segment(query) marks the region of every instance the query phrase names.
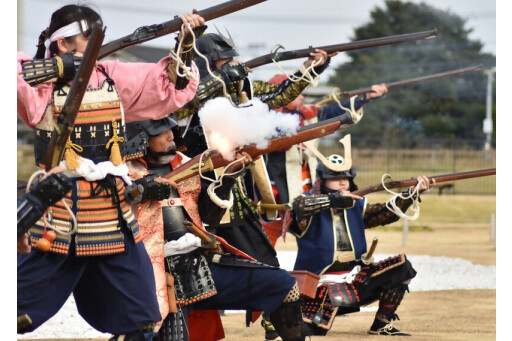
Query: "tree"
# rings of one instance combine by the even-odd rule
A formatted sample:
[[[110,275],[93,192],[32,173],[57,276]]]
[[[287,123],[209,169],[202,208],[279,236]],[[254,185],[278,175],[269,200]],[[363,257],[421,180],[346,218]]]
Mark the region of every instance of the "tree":
[[[375,83],[389,82],[432,74],[480,64],[487,68],[495,66],[496,56],[480,52],[483,46],[479,40],[471,40],[467,37],[473,30],[465,28],[466,21],[455,14],[423,4],[386,0],[385,9],[375,8],[371,13],[371,22],[361,27],[355,29],[354,41],[428,30],[437,28],[438,36],[434,39],[347,52],[351,61],[337,67],[335,75],[330,78],[328,84],[344,90],[350,90],[368,86]],[[463,138],[484,139],[482,124],[485,114],[487,76],[482,72],[474,72],[464,75],[440,79],[393,89],[388,94],[384,100],[369,105],[362,121],[350,130],[354,137],[380,137],[385,140],[391,135],[411,139],[420,137],[439,138]]]

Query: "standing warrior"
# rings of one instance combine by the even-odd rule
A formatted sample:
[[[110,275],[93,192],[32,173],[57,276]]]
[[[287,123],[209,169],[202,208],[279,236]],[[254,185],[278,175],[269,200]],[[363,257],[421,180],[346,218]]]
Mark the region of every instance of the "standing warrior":
[[[270,109],[279,108],[291,102],[319,75],[327,68],[330,62],[330,57],[338,53],[328,55],[325,51],[317,50],[308,58],[292,76],[298,80],[294,81],[289,79],[276,86],[264,81],[252,81],[247,77],[252,70],[247,68],[243,63],[233,59],[240,54],[234,49],[234,41],[218,34],[210,33],[202,36],[197,40],[197,49],[203,56],[199,55],[195,60],[200,72],[201,79],[195,99],[173,114],[179,125],[177,137],[178,150],[183,151],[188,157],[193,157],[201,153],[208,148],[207,142],[200,124],[198,112],[208,100],[221,96],[230,98],[234,105],[239,105],[241,101],[241,94],[245,93],[248,99],[257,98],[268,105]]]
[[[34,247],[29,254],[18,255],[18,287],[17,306],[19,315],[28,314],[33,324],[21,332],[33,331],[59,311],[72,293],[80,315],[98,331],[114,334],[111,340],[152,340],[154,324],[160,320],[153,273],[149,257],[140,241],[141,235],[124,191],[131,183],[123,156],[125,122],[160,117],[162,113],[175,111],[193,98],[198,84],[198,74],[194,65],[180,62],[187,59],[184,51],[173,51],[174,58],[167,57],[155,64],[143,63],[124,63],[114,60],[99,62],[91,75],[69,140],[66,145],[65,158],[60,164],[65,170],[63,174],[71,178],[72,187],[62,201],[51,206],[47,216],[37,222],[29,231],[33,246],[52,229],[57,233],[48,254]],[[43,31],[39,39],[37,55],[33,59],[23,53],[18,53],[17,114],[25,124],[35,130],[35,157],[37,165],[43,166],[49,141],[54,128],[53,119],[60,114],[76,70],[86,49],[93,24],[102,19],[95,11],[83,5],[67,5],[53,13],[49,27]],[[186,13],[181,18],[185,26],[179,33],[178,40],[190,35],[189,30],[204,25],[204,19],[196,14]],[[175,67],[177,62],[183,70],[189,71],[186,80],[176,76]],[[177,61],[176,55],[181,56],[181,61]]]
[[[295,198],[293,202],[293,221],[288,230],[297,237],[298,252],[294,270],[305,270],[322,276],[320,280],[322,285],[318,287],[315,299],[305,299],[302,304],[303,316],[309,335],[325,335],[330,328],[336,315],[359,311],[360,307],[379,300],[379,307],[372,325],[367,333],[379,335],[410,335],[400,331],[391,325],[391,321],[397,318],[396,311],[411,280],[417,274],[403,253],[375,263],[370,254],[374,251],[367,252],[365,229],[395,222],[411,205],[417,210],[420,193],[432,187],[425,176],[418,177],[419,185],[410,188],[395,199],[392,206],[399,208],[401,212],[388,210],[387,204],[368,204],[367,199],[349,193],[357,189],[354,179],[356,174],[354,170],[338,172],[327,168],[322,162],[317,165],[317,179],[312,192]],[[328,158],[332,163],[339,159],[340,155],[332,155]]]

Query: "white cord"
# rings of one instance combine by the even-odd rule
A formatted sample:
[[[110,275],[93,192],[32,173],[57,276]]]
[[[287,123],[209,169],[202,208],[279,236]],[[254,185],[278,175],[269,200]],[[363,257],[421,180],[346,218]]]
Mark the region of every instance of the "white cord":
[[[43,219],[44,221],[48,226],[48,227],[58,232],[58,233],[63,235],[70,236],[76,232],[77,230],[77,221],[75,216],[63,198],[61,201],[68,212],[72,220],[72,227],[70,231],[69,232],[62,229],[48,221],[46,217],[47,213],[46,211],[43,215]],[[28,193],[32,183],[34,181],[35,177],[41,174],[45,175],[45,171],[41,170],[38,170],[32,174],[27,183],[26,192],[27,193]]]
[[[207,150],[201,154],[199,162],[199,171],[200,177],[211,182],[207,189],[207,192],[211,200],[218,206],[225,209],[229,209],[232,207],[234,198],[232,193],[230,190],[230,196],[229,200],[224,200],[219,198],[215,192],[215,189],[221,187],[223,180],[224,176],[231,176],[235,175],[245,169],[245,164],[242,169],[233,173],[226,173],[226,169],[237,162],[242,162],[246,158],[245,156],[239,159],[235,160],[226,166],[217,180],[212,179],[202,175],[201,167],[202,163],[202,159],[205,153],[210,151]]]
[[[213,182],[207,187],[207,192],[209,196],[213,203],[217,205],[217,206],[225,209],[229,209],[232,207],[234,198],[232,193],[230,190],[230,196],[229,200],[226,200],[220,199],[214,191],[218,186]]]
[[[394,192],[386,187],[385,180],[392,178],[389,174],[384,174],[381,181],[384,189],[388,192],[395,195],[391,199],[386,202],[386,207],[392,212],[398,216],[403,219],[410,220],[416,220],[419,216],[420,212],[419,199],[419,191],[423,180],[419,180],[416,186],[408,188],[408,194],[404,195],[401,193]],[[399,198],[406,200],[411,199],[413,202],[411,209],[414,213],[413,215],[409,216],[404,213],[396,204],[396,199]],[[430,187],[425,191],[429,191],[432,189]]]
[[[355,109],[355,100],[357,96],[352,96],[350,99],[350,109],[342,106],[340,101],[338,100],[337,96],[334,95],[334,89],[332,95],[332,96],[340,108],[350,113],[352,117],[354,124],[357,124],[362,118],[364,114],[363,108],[362,107],[359,114]]]
[[[184,33],[178,43],[177,51],[176,52],[171,48],[169,55],[172,59],[176,61],[176,72],[177,76],[185,78],[189,80],[192,79],[196,79],[196,76],[192,70],[192,68],[186,65],[180,57],[179,54],[185,35]],[[191,35],[193,39],[194,46],[196,41],[195,35],[192,30],[190,23],[187,26]],[[182,24],[181,31],[184,32],[185,24]],[[180,67],[184,71],[182,74],[180,71]]]
[[[322,275],[319,281],[318,286],[322,285],[323,284],[346,283],[352,283],[355,278],[357,275],[361,270],[361,266],[357,265],[349,272],[351,273],[345,273],[340,275],[336,275],[326,274]]]
[[[318,86],[318,81],[319,75],[315,72],[314,68],[324,60],[321,56],[320,60],[313,60],[310,66],[306,68],[304,65],[304,63],[300,65],[299,70],[303,75],[299,77],[294,75],[288,75],[285,71],[279,64],[279,63],[272,58],[272,61],[281,71],[291,82],[297,82],[303,80],[309,83],[313,87]],[[272,50],[278,45],[276,45],[270,50]]]

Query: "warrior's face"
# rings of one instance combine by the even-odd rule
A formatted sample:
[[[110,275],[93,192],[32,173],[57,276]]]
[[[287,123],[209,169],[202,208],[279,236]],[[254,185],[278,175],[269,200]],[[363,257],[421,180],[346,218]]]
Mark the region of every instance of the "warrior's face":
[[[339,178],[326,179],[325,182],[325,186],[330,189],[338,191],[348,191],[350,186],[350,183],[349,178],[345,177],[341,177]]]
[[[57,39],[57,43],[59,51],[59,55],[66,53],[74,52],[81,56],[85,52],[89,39],[90,38],[86,38],[83,34],[79,34],[71,38],[67,39],[62,37]]]
[[[214,62],[215,63],[215,67],[216,69],[220,69],[223,65],[227,63],[236,64],[241,63],[238,61],[234,61],[233,63],[233,58],[226,58],[224,59],[219,59]]]
[[[176,145],[174,141],[174,136],[172,130],[166,130],[158,135],[149,137],[148,143],[148,147],[151,152],[151,154],[157,163],[161,163],[164,164],[170,162],[174,157],[174,150],[176,149]]]

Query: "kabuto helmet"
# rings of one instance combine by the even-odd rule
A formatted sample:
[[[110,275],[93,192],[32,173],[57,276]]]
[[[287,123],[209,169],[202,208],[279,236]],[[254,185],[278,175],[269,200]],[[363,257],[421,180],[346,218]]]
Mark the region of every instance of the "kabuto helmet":
[[[215,70],[215,61],[222,59],[232,58],[239,55],[237,51],[234,48],[235,46],[230,34],[228,32],[229,38],[219,34],[213,33],[209,33],[201,36],[196,42],[196,46],[199,52],[204,55],[207,59],[211,69]],[[195,62],[199,69],[202,77],[206,71],[206,67],[204,59],[200,56],[196,56]]]
[[[141,130],[148,134],[148,136],[156,136],[168,130],[170,130],[174,127],[178,125],[178,124],[174,119],[169,116],[161,119],[153,119],[135,122],[133,123]]]
[[[126,124],[126,130],[127,142],[124,151],[126,160],[142,157],[148,153],[148,141],[149,137],[158,135],[177,126],[178,124],[174,119],[169,116],[165,117],[165,118],[153,120],[154,119],[132,122]]]
[[[354,182],[354,178],[356,177],[356,171],[354,168],[344,171],[334,171],[328,168],[324,163],[320,161],[317,166],[316,172],[319,179],[323,182],[328,179],[333,179],[337,178],[344,177],[348,178],[350,183],[350,191],[357,189],[357,187]],[[343,162],[343,157],[337,154],[333,154],[328,157],[329,161],[335,165],[341,165]]]

